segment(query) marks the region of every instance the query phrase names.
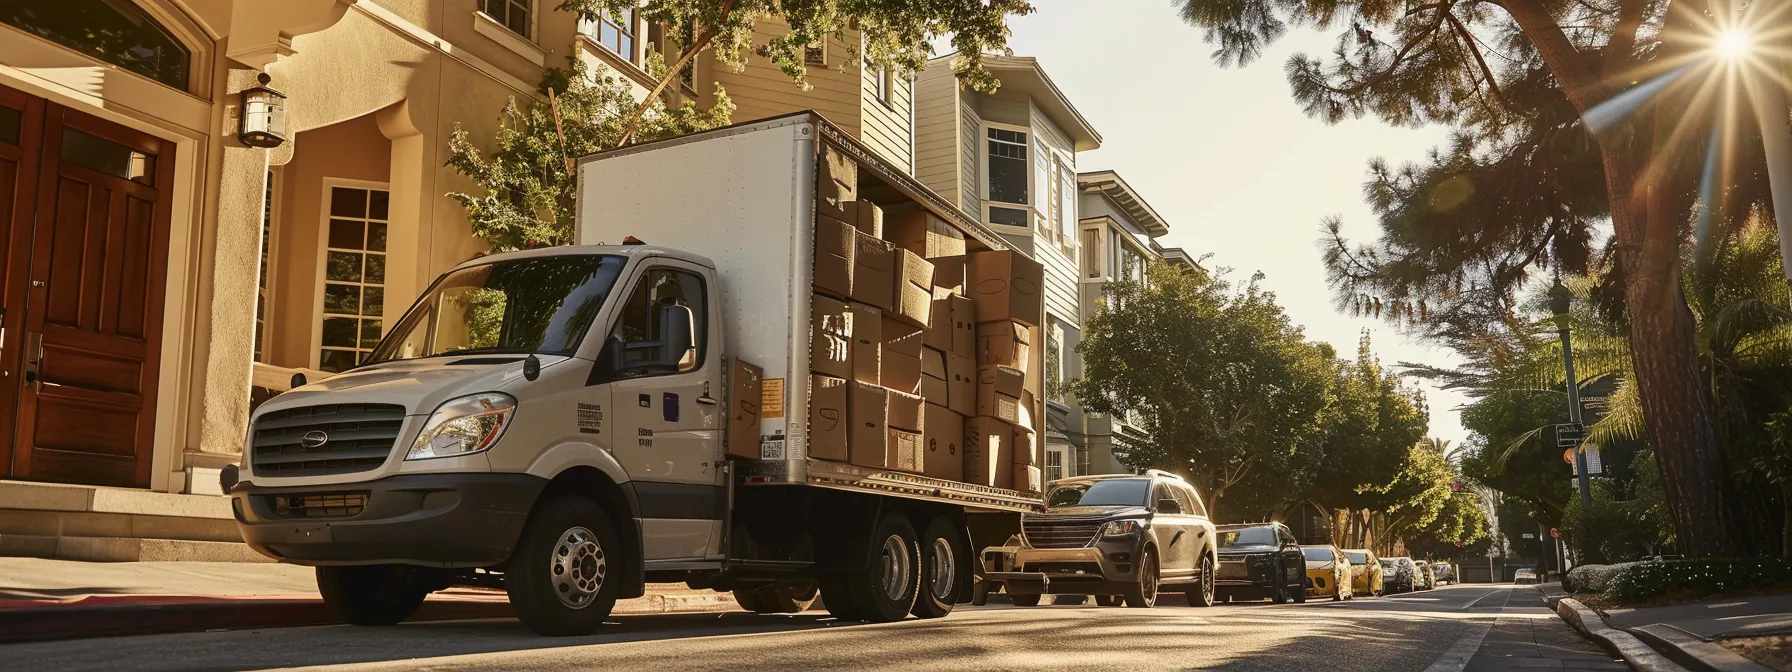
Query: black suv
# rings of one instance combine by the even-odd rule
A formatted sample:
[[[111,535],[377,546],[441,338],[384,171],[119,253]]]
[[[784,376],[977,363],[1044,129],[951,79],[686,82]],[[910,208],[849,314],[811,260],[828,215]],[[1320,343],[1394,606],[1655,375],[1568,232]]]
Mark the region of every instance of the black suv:
[[[1305,561],[1303,552],[1289,528],[1278,522],[1226,525],[1218,527],[1218,555],[1220,564],[1216,579],[1216,589],[1219,596],[1228,599],[1236,597],[1267,598],[1278,604],[1290,601],[1305,603]]]

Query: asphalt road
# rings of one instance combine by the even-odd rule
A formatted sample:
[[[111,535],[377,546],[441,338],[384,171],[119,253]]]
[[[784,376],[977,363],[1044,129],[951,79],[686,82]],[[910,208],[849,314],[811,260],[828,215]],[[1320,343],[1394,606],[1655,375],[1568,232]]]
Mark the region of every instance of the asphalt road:
[[[222,670],[326,666],[359,670],[497,670],[623,669],[627,670],[874,669],[1174,669],[1415,672],[1484,672],[1530,668],[1623,670],[1628,668],[1581,639],[1546,608],[1531,587],[1468,585],[1385,598],[1295,605],[1225,604],[1205,609],[1184,606],[1179,595],[1150,610],[1083,606],[961,608],[946,619],[873,625],[836,623],[821,613],[765,617],[742,612],[618,617],[597,636],[556,640],[536,637],[511,620],[408,624],[391,628],[319,627],[193,633],[0,646],[0,668],[48,672],[60,670]]]

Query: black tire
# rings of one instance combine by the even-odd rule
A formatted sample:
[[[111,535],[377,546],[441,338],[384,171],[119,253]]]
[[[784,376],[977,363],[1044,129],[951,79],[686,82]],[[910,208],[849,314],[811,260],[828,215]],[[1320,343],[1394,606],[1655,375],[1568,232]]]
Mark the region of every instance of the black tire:
[[[971,605],[981,607],[987,604],[990,588],[988,583],[984,581],[979,580],[974,582]]]
[[[1035,607],[1040,604],[1042,595],[1038,594],[1011,594],[1010,599],[1015,606],[1024,607]]]
[[[1123,605],[1123,598],[1118,595],[1094,595],[1094,601],[1097,606],[1104,607],[1117,607]]]
[[[761,614],[785,614],[800,613],[809,609],[819,594],[819,588],[814,584],[770,584],[747,589],[735,589],[734,595],[737,602],[745,610]]]
[[[1289,600],[1288,589],[1284,581],[1284,577],[1278,576],[1273,579],[1274,583],[1271,590],[1271,600],[1273,604],[1286,604]]]
[[[920,557],[912,524],[900,513],[891,512],[884,515],[872,533],[872,554],[865,568],[847,574],[848,583],[855,602],[858,620],[875,623],[899,621],[906,618],[916,602],[920,587]]]
[[[574,495],[561,495],[541,503],[529,519],[515,553],[506,566],[505,588],[521,622],[530,630],[543,636],[576,636],[590,634],[610,615],[617,599],[620,581],[609,578],[611,559],[624,551],[617,535],[603,509],[593,500]]]
[[[333,614],[350,624],[364,626],[388,626],[398,624],[413,615],[427,596],[428,591],[418,586],[414,578],[414,568],[398,565],[368,565],[364,566],[319,566],[315,572],[318,588],[324,602]]]
[[[1196,590],[1186,593],[1190,605],[1198,607],[1209,607],[1214,605],[1217,600],[1217,592],[1215,588],[1215,562],[1211,556],[1202,556],[1200,572],[1200,581]]]
[[[1126,606],[1133,608],[1150,608],[1154,606],[1159,590],[1158,564],[1154,552],[1146,549],[1139,564],[1139,578],[1137,582],[1128,588],[1124,596]]]
[[[1293,590],[1292,599],[1295,604],[1304,604],[1307,600],[1307,592],[1304,583],[1304,577],[1301,583],[1293,585]]]
[[[859,613],[846,574],[837,572],[823,572],[818,575],[818,583],[825,609],[835,618],[842,621],[859,621]]]
[[[954,606],[962,598],[959,587],[963,571],[967,571],[968,543],[949,517],[941,516],[933,519],[920,537],[920,587],[911,613],[920,618],[939,618],[950,614]]]

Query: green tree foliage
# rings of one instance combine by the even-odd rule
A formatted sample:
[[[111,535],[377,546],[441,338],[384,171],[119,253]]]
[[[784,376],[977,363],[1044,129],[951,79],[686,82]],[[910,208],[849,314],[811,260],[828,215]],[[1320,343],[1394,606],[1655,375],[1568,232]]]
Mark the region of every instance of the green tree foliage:
[[[979,91],[993,91],[1000,83],[983,66],[984,54],[1005,52],[1008,35],[1007,16],[1033,12],[1026,0],[930,0],[923,2],[882,0],[608,0],[563,0],[558,8],[591,19],[632,10],[656,25],[685,27],[673,33],[679,50],[667,72],[660,73],[648,99],[656,98],[673,77],[702,52],[710,50],[721,64],[742,69],[750,53],[765,57],[793,80],[795,85],[807,91],[805,50],[823,45],[826,36],[855,47],[852,63],[864,62],[869,67],[888,67],[910,74],[924,68],[935,38],[947,37],[958,56],[953,65],[961,83]],[[754,27],[769,20],[787,25],[788,31],[755,45]],[[634,119],[644,115],[643,107],[626,120],[617,144],[630,141]]]
[[[1485,553],[1491,533],[1482,502],[1477,494],[1465,488],[1449,495],[1430,524],[1420,527],[1408,537],[1406,546],[1417,556],[1432,558],[1451,558],[1478,557]]]
[[[1292,26],[1337,30],[1337,46],[1325,59],[1296,54],[1284,66],[1292,94],[1310,115],[1330,122],[1371,115],[1394,125],[1447,124],[1457,132],[1450,145],[1418,165],[1396,169],[1374,162],[1366,191],[1383,231],[1373,246],[1350,246],[1330,221],[1325,254],[1340,306],[1457,339],[1510,337],[1523,322],[1513,317],[1526,278],[1541,270],[1584,271],[1593,257],[1593,224],[1610,221],[1612,273],[1604,299],[1627,313],[1621,326],[1640,365],[1634,383],[1645,435],[1660,438],[1656,454],[1687,553],[1732,555],[1742,543],[1725,479],[1730,462],[1720,442],[1709,388],[1697,381],[1698,353],[1692,315],[1678,289],[1681,239],[1689,225],[1701,234],[1733,225],[1766,199],[1758,133],[1751,125],[1731,123],[1740,89],[1718,69],[1727,65],[1702,54],[1720,26],[1740,21],[1743,4],[1650,0],[1456,0],[1404,4],[1365,0],[1175,0],[1184,20],[1205,30],[1220,65],[1247,64]],[[1756,11],[1758,21],[1784,20]]]
[[[1629,561],[1661,554],[1663,547],[1673,542],[1672,519],[1668,514],[1655,465],[1644,455],[1634,463],[1635,476],[1627,481],[1595,478],[1592,482],[1593,513],[1583,521],[1581,503],[1578,495],[1570,499],[1560,525],[1563,542],[1575,552],[1577,563]]]
[[[579,59],[574,58],[567,69],[550,69],[539,87],[540,97],[523,107],[513,97],[501,112],[501,124],[486,152],[457,124],[450,138],[449,166],[474,181],[478,193],[455,192],[448,195],[465,207],[472,233],[490,243],[493,253],[571,243],[576,209],[576,178],[571,168],[574,159],[615,145],[622,134],[626,115],[636,104],[627,84],[612,77],[592,78]],[[642,138],[660,139],[729,124],[734,106],[720,86],[716,86],[716,103],[704,110],[688,102],[673,108],[656,101],[641,123]]]
[[[1085,377],[1074,385],[1074,392],[1091,412],[1120,413],[1135,409],[1143,416],[1148,438],[1116,446],[1117,457],[1129,465],[1164,469],[1189,476],[1208,501],[1209,511],[1224,512],[1227,489],[1258,472],[1287,473],[1302,446],[1319,440],[1318,418],[1329,402],[1330,351],[1305,341],[1270,293],[1260,289],[1257,277],[1239,288],[1206,272],[1183,272],[1166,264],[1154,263],[1147,284],[1124,282],[1111,285],[1106,307],[1089,324],[1081,346]]]
[[[1421,397],[1374,357],[1368,332],[1363,332],[1355,361],[1338,362],[1332,400],[1321,420],[1322,439],[1306,495],[1315,503],[1330,509],[1386,511],[1400,502],[1385,489],[1394,474],[1399,473],[1411,455],[1413,446],[1422,441],[1429,420]]]
[[[1386,543],[1415,531],[1423,530],[1433,525],[1453,497],[1451,485],[1456,477],[1445,456],[1423,441],[1409,444],[1400,468],[1385,484],[1368,487],[1366,491],[1381,496],[1384,504],[1375,523],[1375,538]]]

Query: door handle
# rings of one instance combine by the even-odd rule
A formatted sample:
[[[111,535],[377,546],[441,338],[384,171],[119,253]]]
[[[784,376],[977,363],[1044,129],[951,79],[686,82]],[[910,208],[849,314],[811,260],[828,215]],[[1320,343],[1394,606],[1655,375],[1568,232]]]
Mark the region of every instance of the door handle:
[[[27,358],[24,370],[25,382],[26,386],[35,386],[41,378],[41,368],[43,357],[43,334],[36,332],[27,332],[26,339],[25,353]]]

